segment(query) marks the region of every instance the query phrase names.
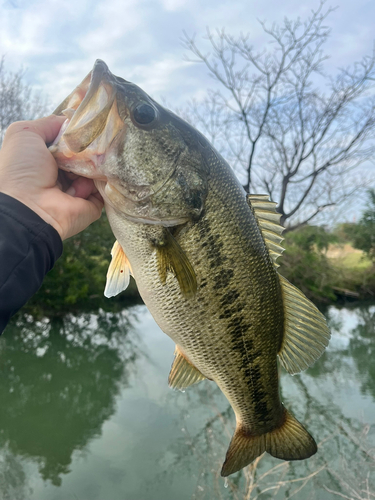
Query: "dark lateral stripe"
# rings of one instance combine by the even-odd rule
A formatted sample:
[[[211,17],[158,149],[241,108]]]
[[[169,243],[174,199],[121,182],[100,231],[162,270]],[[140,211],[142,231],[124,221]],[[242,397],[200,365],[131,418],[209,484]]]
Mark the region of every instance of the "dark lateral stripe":
[[[233,303],[239,298],[240,294],[238,291],[239,290],[231,289],[227,291],[220,300],[222,306],[224,307]]]
[[[223,254],[222,249],[224,245],[219,234],[215,234],[212,230],[209,221],[206,219],[201,219],[201,228],[200,233],[202,237],[201,246],[206,249],[207,260],[209,261],[210,268],[213,269],[222,266],[227,259],[227,255]]]
[[[222,269],[224,270],[220,273],[214,276],[214,280],[215,282],[214,287],[213,285],[214,290],[219,290],[223,288],[227,288],[229,285],[234,275],[234,273],[233,269]]]
[[[253,398],[254,404],[255,413],[260,422],[266,422],[271,418],[271,414],[268,407],[267,396],[267,392],[264,387],[262,382],[260,365],[251,363],[245,371],[247,383],[251,392]]]

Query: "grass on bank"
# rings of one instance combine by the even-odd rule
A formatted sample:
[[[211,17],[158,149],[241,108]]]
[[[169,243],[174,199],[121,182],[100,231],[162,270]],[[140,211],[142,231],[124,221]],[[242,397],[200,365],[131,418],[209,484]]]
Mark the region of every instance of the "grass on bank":
[[[328,260],[335,274],[335,287],[351,291],[359,294],[359,298],[366,299],[375,298],[375,265],[362,250],[356,249],[349,243],[338,245],[330,245],[327,254]]]

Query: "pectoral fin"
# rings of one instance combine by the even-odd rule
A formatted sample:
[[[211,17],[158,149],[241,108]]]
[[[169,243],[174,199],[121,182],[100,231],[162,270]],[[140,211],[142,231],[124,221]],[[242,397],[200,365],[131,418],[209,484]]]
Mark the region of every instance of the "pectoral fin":
[[[168,380],[170,387],[174,389],[184,390],[184,389],[205,379],[206,377],[189,361],[186,358],[182,353],[177,345],[175,351],[175,357],[171,369]]]
[[[186,255],[171,233],[167,229],[163,229],[163,236],[155,244],[157,252],[158,265],[160,278],[163,284],[166,284],[167,274],[170,270],[177,278],[182,294],[187,298],[191,298],[195,295],[197,288],[197,282],[195,272]]]
[[[131,269],[129,261],[119,243],[116,240],[111,251],[112,259],[108,269],[106,285],[104,295],[109,298],[114,296],[123,291],[128,287],[130,279]]]
[[[307,299],[303,293],[285,279],[283,276],[279,275],[283,295],[285,320],[284,327],[284,336],[280,351],[278,354],[280,362],[289,373],[294,374],[304,370],[311,365],[321,356],[328,344],[330,337],[330,333],[325,318],[311,301]]]

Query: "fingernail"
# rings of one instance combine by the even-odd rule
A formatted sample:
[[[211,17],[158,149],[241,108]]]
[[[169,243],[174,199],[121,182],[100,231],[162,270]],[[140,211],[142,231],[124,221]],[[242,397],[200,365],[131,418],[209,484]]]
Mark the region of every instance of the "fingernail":
[[[74,197],[76,192],[75,188],[72,186],[70,186],[66,192],[66,194],[67,194]]]

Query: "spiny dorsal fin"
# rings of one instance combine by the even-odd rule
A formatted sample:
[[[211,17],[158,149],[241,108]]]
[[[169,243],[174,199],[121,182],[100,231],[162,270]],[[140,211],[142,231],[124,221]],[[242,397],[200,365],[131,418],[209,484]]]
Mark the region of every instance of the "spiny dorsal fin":
[[[183,390],[190,386],[199,382],[206,378],[194,365],[190,363],[182,353],[179,347],[176,344],[175,356],[168,379],[169,385],[171,388],[176,389]]]
[[[280,244],[283,239],[281,235],[284,230],[280,223],[281,214],[279,214],[276,210],[277,203],[269,201],[269,196],[267,195],[247,194],[247,201],[256,219],[271,257],[276,267],[279,267],[275,260],[283,253],[284,249]]]
[[[122,248],[116,239],[111,251],[112,259],[108,269],[106,284],[104,295],[108,298],[112,297],[123,291],[128,287],[131,273],[132,275],[130,264]]]
[[[279,275],[280,282],[283,295],[284,309],[285,319],[283,340],[280,351],[278,354],[280,362],[289,373],[294,374],[304,370],[315,362],[322,354],[329,343],[330,333],[325,318],[311,301],[307,299],[303,293],[285,279],[283,276]]]
[[[166,284],[167,275],[168,271],[173,272],[177,279],[182,293],[186,298],[191,298],[195,295],[197,288],[197,282],[195,272],[186,255],[178,243],[169,231],[166,228],[163,233],[163,237],[157,242],[155,244],[157,251],[158,264],[159,268],[159,273],[162,283]]]

